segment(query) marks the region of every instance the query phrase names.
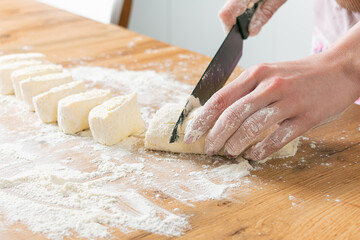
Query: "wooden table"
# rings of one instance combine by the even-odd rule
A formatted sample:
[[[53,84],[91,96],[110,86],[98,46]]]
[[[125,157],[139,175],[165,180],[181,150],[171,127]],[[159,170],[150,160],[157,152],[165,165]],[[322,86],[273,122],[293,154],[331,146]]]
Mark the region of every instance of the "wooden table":
[[[360,239],[360,131],[360,107],[354,105],[339,119],[327,125],[313,130],[307,134],[308,140],[303,140],[298,153],[294,158],[276,160],[265,165],[262,170],[253,172],[251,178],[254,185],[246,195],[241,197],[241,201],[214,201],[198,202],[195,208],[185,208],[180,211],[190,216],[191,227],[182,238],[187,239]],[[30,51],[42,52],[47,55],[50,61],[69,67],[77,65],[89,65],[136,70],[150,69],[171,74],[181,81],[194,84],[200,76],[209,62],[209,58],[163,43],[113,25],[105,25],[62,11],[52,8],[31,0],[0,0],[0,52],[7,53]],[[44,239],[44,236],[34,234],[20,224],[14,228],[0,230],[5,239]],[[165,237],[142,231],[136,231],[126,235],[120,232],[116,236],[132,239],[164,239]],[[188,71],[178,64],[180,54],[191,54],[195,57],[187,60]],[[136,46],[128,49],[128,43],[136,41]],[[146,49],[158,50],[150,54],[145,54]],[[238,68],[232,77],[240,73]],[[156,60],[156,64],[147,64]],[[316,147],[310,148],[311,143]],[[18,228],[24,229],[19,233]],[[293,200],[292,196],[299,200]]]

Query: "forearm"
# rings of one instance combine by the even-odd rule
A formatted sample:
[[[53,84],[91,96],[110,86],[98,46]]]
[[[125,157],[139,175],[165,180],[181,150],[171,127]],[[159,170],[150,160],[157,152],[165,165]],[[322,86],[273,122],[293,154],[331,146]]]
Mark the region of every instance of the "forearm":
[[[341,69],[347,77],[348,79],[352,79],[358,82],[358,87],[359,95],[360,97],[360,22],[355,25],[341,38],[332,45],[324,54],[328,57],[332,59],[332,61],[338,62]]]

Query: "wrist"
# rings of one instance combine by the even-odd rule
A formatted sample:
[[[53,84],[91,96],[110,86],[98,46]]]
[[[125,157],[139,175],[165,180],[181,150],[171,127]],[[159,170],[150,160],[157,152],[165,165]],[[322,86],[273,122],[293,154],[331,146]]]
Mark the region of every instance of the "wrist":
[[[325,52],[327,57],[336,64],[338,64],[345,79],[348,79],[353,81],[355,85],[354,86],[357,91],[359,97],[360,95],[360,23],[358,23],[350,29],[345,35],[336,42]]]
[[[333,71],[334,74],[338,75],[340,81],[347,81],[353,86],[356,96],[356,98],[360,97],[360,57],[357,53],[360,48],[354,48],[351,46],[341,44],[337,44],[332,47],[323,53],[322,53],[325,63],[329,67],[329,71]]]

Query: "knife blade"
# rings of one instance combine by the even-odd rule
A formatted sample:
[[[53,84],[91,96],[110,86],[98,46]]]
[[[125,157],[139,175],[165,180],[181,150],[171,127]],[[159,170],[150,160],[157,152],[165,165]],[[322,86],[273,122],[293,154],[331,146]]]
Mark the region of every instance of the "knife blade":
[[[170,143],[176,142],[178,139],[178,128],[183,122],[194,107],[194,105],[190,99],[199,99],[200,105],[204,105],[209,98],[216,92],[223,87],[226,82],[235,68],[242,55],[243,49],[243,40],[248,38],[249,34],[248,27],[252,17],[261,1],[259,1],[249,8],[241,15],[237,17],[236,24],[234,24],[232,28],[221,45],[219,49],[203,74],[199,81],[192,92],[181,113],[173,129],[170,139]]]

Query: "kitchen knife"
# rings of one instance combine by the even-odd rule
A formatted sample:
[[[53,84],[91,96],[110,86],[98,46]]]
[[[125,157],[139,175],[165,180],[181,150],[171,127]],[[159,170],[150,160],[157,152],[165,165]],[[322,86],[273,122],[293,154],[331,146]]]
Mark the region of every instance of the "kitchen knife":
[[[236,66],[242,55],[243,47],[243,40],[248,38],[249,34],[249,29],[248,31],[249,24],[261,0],[260,0],[251,7],[247,9],[244,13],[237,18],[235,23],[212,60],[205,71],[191,94],[174,127],[170,139],[170,143],[176,142],[178,138],[178,127],[182,124],[184,120],[194,107],[190,99],[197,98],[202,106],[217,90],[223,87]]]

